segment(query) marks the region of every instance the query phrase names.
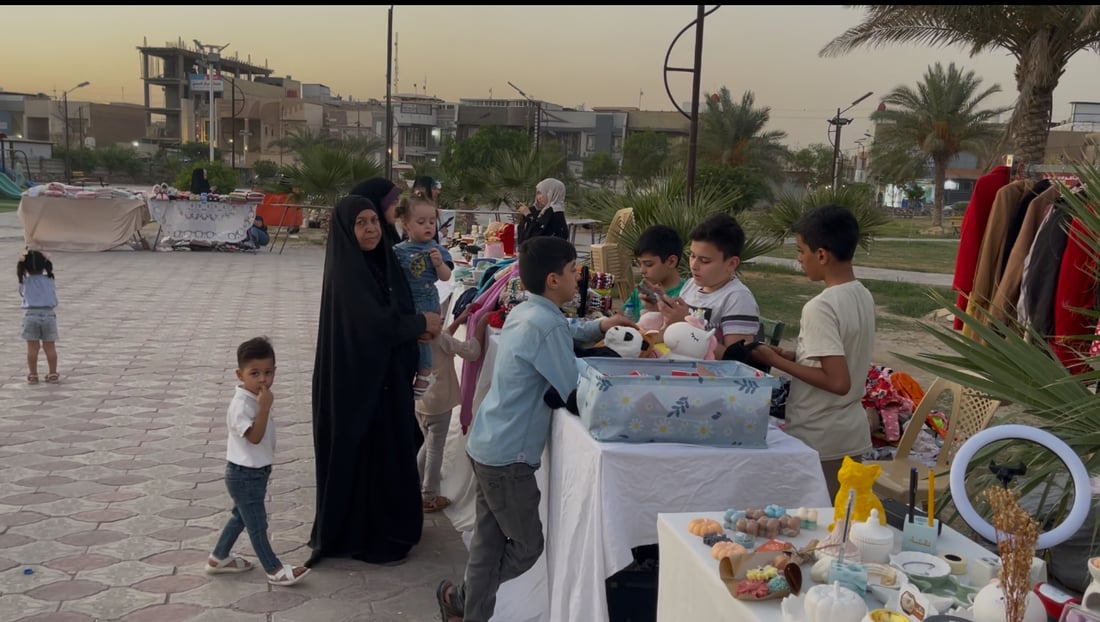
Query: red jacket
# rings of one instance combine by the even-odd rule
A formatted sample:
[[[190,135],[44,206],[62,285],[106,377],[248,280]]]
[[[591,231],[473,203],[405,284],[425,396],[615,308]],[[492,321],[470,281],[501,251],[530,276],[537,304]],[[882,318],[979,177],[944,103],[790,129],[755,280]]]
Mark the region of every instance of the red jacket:
[[[1078,219],[1074,218],[1069,230],[1069,237],[1060,268],[1054,308],[1054,335],[1049,342],[1056,355],[1072,374],[1076,374],[1091,371],[1091,367],[1081,359],[1088,354],[1089,341],[1073,338],[1094,333],[1094,319],[1081,313],[1075,309],[1091,309],[1095,306],[1096,294],[1095,265],[1083,243],[1083,236],[1090,235]]]
[[[960,243],[958,251],[952,287],[959,293],[957,303],[960,310],[965,312],[967,305],[967,295],[971,292],[983,237],[991,210],[998,190],[1009,183],[1011,168],[1002,165],[995,168],[977,180],[960,228]],[[959,330],[963,327],[962,320],[955,318],[954,329]]]

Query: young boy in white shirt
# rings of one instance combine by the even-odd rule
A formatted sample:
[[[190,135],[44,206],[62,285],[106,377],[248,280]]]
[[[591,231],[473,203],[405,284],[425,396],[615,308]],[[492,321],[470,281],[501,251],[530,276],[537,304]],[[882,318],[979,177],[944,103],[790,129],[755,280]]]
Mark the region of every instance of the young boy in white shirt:
[[[825,289],[805,304],[802,311],[797,348],[794,353],[770,346],[759,346],[751,353],[755,360],[789,374],[792,378],[786,409],[786,432],[818,451],[831,499],[838,493],[837,473],[845,456],[858,460],[872,445],[862,400],[872,355],[875,329],[875,307],[872,295],[855,277],[852,261],[859,239],[858,221],[847,208],[827,204],[809,212],[793,226],[798,248],[798,260],[806,276],[813,282],[824,281]]]
[[[241,557],[232,555],[231,550],[241,532],[247,529],[252,546],[267,574],[267,580],[271,585],[288,586],[297,583],[309,572],[308,568],[281,563],[271,547],[268,537],[267,511],[264,503],[275,447],[274,423],[270,416],[274,398],[270,390],[275,374],[275,353],[267,337],[257,337],[240,344],[237,352],[238,362],[237,377],[242,383],[237,386],[227,411],[228,438],[227,443],[225,480],[228,492],[234,503],[232,512],[206,564],[206,572],[211,574],[244,572],[251,569],[253,564]]]

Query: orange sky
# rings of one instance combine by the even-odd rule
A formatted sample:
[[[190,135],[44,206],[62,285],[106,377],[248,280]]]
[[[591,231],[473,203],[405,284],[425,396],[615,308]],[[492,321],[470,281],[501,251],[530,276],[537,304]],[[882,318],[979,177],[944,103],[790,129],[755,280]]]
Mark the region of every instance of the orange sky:
[[[207,44],[230,44],[223,54],[244,56],[304,82],[321,82],[342,96],[381,98],[385,93],[386,6],[176,6],[108,7],[10,6],[4,9],[4,47],[22,53],[9,55],[0,75],[0,87],[10,91],[57,94],[86,79],[91,85],[69,96],[74,100],[142,102],[138,45],[197,39]],[[398,88],[404,93],[427,84],[428,93],[456,102],[458,98],[519,97],[508,85],[509,80],[531,96],[568,106],[638,106],[647,109],[672,109],[662,81],[665,55],[675,34],[695,17],[695,7],[518,6],[482,7],[395,6]],[[727,85],[737,100],[745,89],[755,91],[757,104],[772,107],[771,129],[786,130],[792,147],[826,140],[826,118],[870,90],[876,94],[849,113],[856,120],[843,131],[845,149],[871,127],[867,118],[881,96],[899,84],[915,84],[930,63],[954,61],[1007,91],[990,103],[1007,106],[1014,99],[1013,60],[1005,54],[984,54],[972,59],[960,50],[911,46],[862,51],[839,58],[821,59],[816,54],[829,40],[860,21],[861,12],[836,6],[730,6],[723,6],[705,21],[702,89],[710,92]],[[1100,56],[1084,52],[1073,58],[1055,94],[1054,119],[1068,117],[1070,101],[1100,101],[1096,78]],[[689,30],[677,44],[669,64],[691,65],[694,40]],[[678,102],[690,101],[690,74],[671,74],[669,84]]]

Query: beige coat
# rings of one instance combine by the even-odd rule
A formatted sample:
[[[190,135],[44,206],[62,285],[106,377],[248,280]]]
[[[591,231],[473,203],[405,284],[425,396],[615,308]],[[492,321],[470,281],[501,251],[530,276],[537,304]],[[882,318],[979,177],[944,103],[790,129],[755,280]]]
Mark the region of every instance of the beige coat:
[[[1023,273],[1024,261],[1031,248],[1039,227],[1048,210],[1060,194],[1059,186],[1054,184],[1030,202],[1020,230],[1009,255],[1007,263],[991,302],[991,310],[994,317],[1003,322],[1016,319],[1016,304],[1018,300]]]
[[[467,360],[475,360],[480,356],[481,346],[475,337],[470,337],[466,342],[456,338],[447,331],[443,331],[432,343],[433,363],[432,371],[435,376],[435,381],[420,400],[416,400],[415,411],[423,415],[438,415],[448,413],[461,402],[460,386],[455,367],[454,355]]]

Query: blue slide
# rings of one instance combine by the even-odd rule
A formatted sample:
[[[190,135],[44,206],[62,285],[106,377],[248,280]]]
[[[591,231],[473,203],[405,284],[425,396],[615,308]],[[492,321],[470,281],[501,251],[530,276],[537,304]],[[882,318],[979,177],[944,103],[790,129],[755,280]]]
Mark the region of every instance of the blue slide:
[[[0,174],[0,198],[13,199],[20,199],[22,195],[22,190],[5,174]]]

